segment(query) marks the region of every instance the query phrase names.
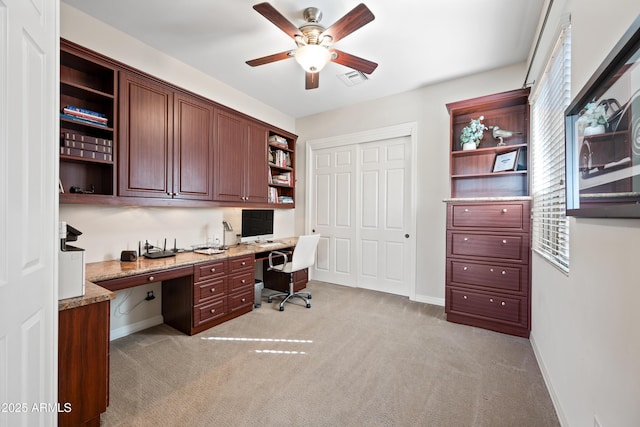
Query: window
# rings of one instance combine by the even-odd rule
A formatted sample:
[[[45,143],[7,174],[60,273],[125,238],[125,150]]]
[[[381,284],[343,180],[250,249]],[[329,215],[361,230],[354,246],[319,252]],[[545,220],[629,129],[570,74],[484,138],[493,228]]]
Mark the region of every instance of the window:
[[[531,99],[532,123],[532,162],[533,230],[533,249],[563,271],[569,272],[569,226],[565,211],[566,205],[565,182],[565,158],[564,111],[571,102],[570,83],[570,27],[566,26],[561,33],[545,71]]]

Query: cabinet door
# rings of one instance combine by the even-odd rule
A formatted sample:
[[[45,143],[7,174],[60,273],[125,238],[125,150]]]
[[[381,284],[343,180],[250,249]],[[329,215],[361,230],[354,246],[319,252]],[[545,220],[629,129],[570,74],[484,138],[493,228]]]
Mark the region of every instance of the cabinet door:
[[[214,200],[242,202],[244,197],[243,184],[245,156],[244,146],[245,142],[245,119],[221,110],[216,110],[214,125],[215,130],[214,137],[215,174],[214,181]]]
[[[213,105],[200,101],[190,96],[176,92],[174,96],[174,135],[173,146],[174,150],[173,173],[173,198],[204,200],[211,200],[213,196],[213,124],[214,120]]]
[[[268,164],[267,149],[268,129],[259,124],[249,122],[247,133],[247,149],[244,178],[244,191],[245,201],[257,203],[266,203],[268,199]]]
[[[173,190],[171,168],[172,163],[173,115],[173,97],[171,89],[151,80],[129,73],[121,72],[120,123],[119,196],[162,197],[171,197]]]

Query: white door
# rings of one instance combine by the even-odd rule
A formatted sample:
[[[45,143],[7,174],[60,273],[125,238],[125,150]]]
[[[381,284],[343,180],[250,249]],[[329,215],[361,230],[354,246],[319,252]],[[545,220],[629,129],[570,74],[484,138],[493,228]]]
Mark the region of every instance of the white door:
[[[357,276],[356,259],[355,255],[356,247],[355,209],[356,205],[356,146],[351,146],[326,149],[314,152],[314,172],[312,198],[312,206],[313,222],[312,233],[322,235],[318,244],[316,264],[311,276],[317,280],[351,286],[355,286]]]
[[[411,208],[410,204],[411,196],[410,187],[411,179],[411,145],[408,137],[400,137],[361,145],[359,158],[360,168],[359,172],[358,213],[358,241],[360,250],[358,260],[358,283],[359,287],[401,295],[409,296],[411,289],[410,285],[412,264]]]
[[[413,182],[414,177],[415,125],[410,124],[322,140],[309,141],[307,149],[308,190],[307,217],[308,231],[321,234],[316,265],[311,270],[311,277],[316,280],[356,287],[361,287],[415,298],[415,202]]]
[[[0,406],[0,426],[35,425],[56,425],[57,379],[57,226],[58,211],[57,181],[58,169],[57,143],[58,43],[59,31],[58,24],[59,0],[1,0],[0,5],[0,265]]]

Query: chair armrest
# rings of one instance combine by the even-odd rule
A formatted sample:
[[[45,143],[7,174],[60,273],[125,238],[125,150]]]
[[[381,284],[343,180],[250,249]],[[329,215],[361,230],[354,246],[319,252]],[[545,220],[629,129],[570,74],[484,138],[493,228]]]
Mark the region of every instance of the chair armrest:
[[[285,266],[288,262],[288,254],[284,252],[278,251],[271,251],[269,254],[268,259],[269,265],[269,269],[278,270],[283,270]],[[273,255],[285,257],[284,258],[284,263],[279,266],[274,266],[273,263]],[[281,268],[276,268],[279,267]]]

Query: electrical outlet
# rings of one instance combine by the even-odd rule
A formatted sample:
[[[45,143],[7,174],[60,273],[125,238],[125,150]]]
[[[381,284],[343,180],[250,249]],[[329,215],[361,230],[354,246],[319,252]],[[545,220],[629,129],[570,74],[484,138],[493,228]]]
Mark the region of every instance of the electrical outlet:
[[[594,415],[594,427],[602,427],[597,417],[597,416]]]

